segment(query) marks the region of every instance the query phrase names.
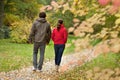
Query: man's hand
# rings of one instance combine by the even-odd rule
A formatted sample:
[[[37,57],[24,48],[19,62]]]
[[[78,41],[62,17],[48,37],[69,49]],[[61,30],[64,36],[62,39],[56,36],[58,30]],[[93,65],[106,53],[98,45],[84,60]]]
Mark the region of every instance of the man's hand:
[[[46,42],[46,45],[49,45],[49,42]]]
[[[27,43],[32,44],[32,39],[28,39],[27,42]]]

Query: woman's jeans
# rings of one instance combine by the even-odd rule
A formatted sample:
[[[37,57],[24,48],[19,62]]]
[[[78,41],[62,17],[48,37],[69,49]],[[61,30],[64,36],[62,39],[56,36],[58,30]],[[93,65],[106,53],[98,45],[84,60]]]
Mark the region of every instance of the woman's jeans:
[[[58,66],[60,65],[62,56],[65,48],[65,44],[54,44],[55,56],[55,65],[59,65]]]
[[[43,63],[44,59],[44,56],[46,44],[44,43],[35,42],[34,44],[33,57],[33,65],[36,70],[38,68],[40,71],[42,68]],[[37,59],[38,49],[40,49],[40,55],[39,62],[37,62]]]

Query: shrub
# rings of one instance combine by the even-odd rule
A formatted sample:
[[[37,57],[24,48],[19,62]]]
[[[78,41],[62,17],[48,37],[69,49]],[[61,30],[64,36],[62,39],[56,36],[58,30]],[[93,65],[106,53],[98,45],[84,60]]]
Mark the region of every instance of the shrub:
[[[72,21],[74,16],[69,10],[65,11],[64,15],[62,12],[62,10],[60,10],[58,11],[53,13],[53,11],[51,14],[51,11],[48,15],[48,22],[49,20],[52,25],[50,26],[55,27],[58,20],[59,19],[63,19],[64,23],[64,25],[68,28],[72,26],[73,26],[73,22]]]
[[[9,33],[10,31],[9,27],[7,26],[3,26],[0,30],[0,39],[6,38],[5,39],[10,37]]]
[[[0,39],[4,38],[4,31],[1,27],[0,30]]]
[[[4,24],[8,26],[13,25],[11,24],[17,21],[19,22],[20,20],[19,16],[18,16],[8,13],[5,14]]]
[[[49,5],[50,4],[52,0],[37,0],[38,2],[38,3],[46,5]]]
[[[23,20],[22,20],[18,22],[16,22],[11,26],[11,30],[12,30],[10,35],[12,40],[12,42],[21,43],[26,43],[28,38],[29,32],[30,32],[31,24],[32,22],[27,19]]]

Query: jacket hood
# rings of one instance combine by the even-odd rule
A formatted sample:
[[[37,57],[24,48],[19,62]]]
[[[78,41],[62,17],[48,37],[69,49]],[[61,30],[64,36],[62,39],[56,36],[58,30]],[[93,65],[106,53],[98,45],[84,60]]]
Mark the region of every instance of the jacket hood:
[[[46,21],[46,19],[44,18],[38,18],[36,21],[43,23],[47,22]]]

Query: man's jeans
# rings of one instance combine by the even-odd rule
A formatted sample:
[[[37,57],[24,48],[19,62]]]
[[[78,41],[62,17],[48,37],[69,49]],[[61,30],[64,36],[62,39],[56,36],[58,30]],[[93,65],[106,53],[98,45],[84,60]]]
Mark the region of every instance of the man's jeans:
[[[44,60],[44,56],[46,44],[44,43],[35,42],[34,44],[33,57],[33,64],[34,68],[38,69],[37,68],[40,70],[42,69],[43,62]],[[38,64],[37,62],[37,58],[38,50],[40,47],[40,56]]]
[[[55,65],[58,65],[59,66],[61,62],[62,55],[64,51],[65,47],[65,44],[56,44],[54,45],[55,55]]]

